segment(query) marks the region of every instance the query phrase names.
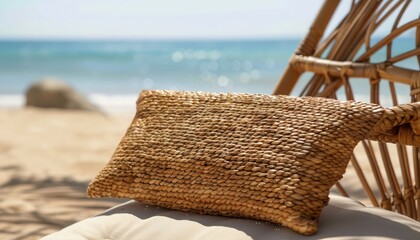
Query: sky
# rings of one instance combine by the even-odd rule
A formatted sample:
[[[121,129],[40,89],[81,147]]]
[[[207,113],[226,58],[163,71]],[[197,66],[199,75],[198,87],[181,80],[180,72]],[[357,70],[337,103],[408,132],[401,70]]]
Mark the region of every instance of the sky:
[[[253,38],[300,38],[305,34],[321,5],[324,0],[161,0],[0,0],[0,39],[230,39]],[[337,15],[343,13],[346,6],[350,5],[350,0],[344,0],[341,4]],[[415,1],[411,9],[420,9],[420,1]],[[418,11],[413,13],[408,17],[418,16]]]

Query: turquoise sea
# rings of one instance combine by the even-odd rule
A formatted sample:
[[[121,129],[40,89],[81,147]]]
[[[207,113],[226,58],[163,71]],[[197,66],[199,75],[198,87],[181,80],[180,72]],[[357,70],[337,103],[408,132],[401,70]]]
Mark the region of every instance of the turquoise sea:
[[[199,91],[226,92],[271,93],[285,68],[289,58],[299,44],[299,39],[279,39],[277,40],[203,41],[68,41],[0,41],[0,108],[9,107],[18,107],[24,105],[24,93],[33,81],[46,77],[52,77],[64,80],[83,93],[102,108],[115,110],[131,108],[135,101],[139,92],[144,89],[170,89]],[[402,51],[414,42],[413,39],[402,39],[397,50]],[[404,63],[412,67],[419,67],[414,59]],[[361,86],[359,91],[367,93]],[[378,61],[382,58],[379,53]]]

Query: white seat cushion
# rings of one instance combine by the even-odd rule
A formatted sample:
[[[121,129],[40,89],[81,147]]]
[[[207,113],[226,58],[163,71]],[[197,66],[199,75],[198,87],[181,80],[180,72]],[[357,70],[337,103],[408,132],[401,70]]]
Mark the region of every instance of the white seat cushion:
[[[402,215],[382,209],[365,207],[359,203],[350,199],[338,196],[330,195],[330,204],[322,211],[318,233],[312,236],[306,236],[300,235],[288,229],[275,224],[248,219],[203,215],[178,211],[147,205],[133,201],[129,201],[113,208],[100,215],[81,221],[43,238],[43,240],[53,240],[67,239],[71,240],[88,239],[136,240],[141,239],[153,240],[158,239],[177,239],[181,240],[208,239],[306,239],[420,239],[420,223]]]

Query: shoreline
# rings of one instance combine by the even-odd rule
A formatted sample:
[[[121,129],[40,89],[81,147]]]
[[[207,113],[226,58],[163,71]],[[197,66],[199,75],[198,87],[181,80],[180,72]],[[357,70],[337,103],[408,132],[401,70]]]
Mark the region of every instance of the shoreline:
[[[85,95],[89,102],[99,107],[100,110],[106,114],[130,113],[134,114],[136,110],[136,102],[138,98],[141,91],[139,93],[133,94],[102,94],[93,93]],[[26,98],[24,94],[0,94],[0,111],[5,110],[13,110],[22,109],[26,108],[25,104]],[[381,105],[384,107],[390,107],[395,105],[390,98],[385,95],[380,96]],[[362,94],[355,94],[355,101],[370,102],[370,96]],[[408,94],[402,94],[397,96],[400,103],[407,103],[412,102]],[[345,100],[345,96],[340,94],[337,96],[339,100]],[[408,87],[406,90],[409,91]]]
[[[136,109],[135,103],[138,98],[139,94],[91,94],[87,95],[87,99],[93,104],[99,107],[101,111],[107,114],[124,113],[134,113]],[[22,109],[26,108],[25,104],[26,100],[25,94],[0,94],[0,111],[5,110]]]

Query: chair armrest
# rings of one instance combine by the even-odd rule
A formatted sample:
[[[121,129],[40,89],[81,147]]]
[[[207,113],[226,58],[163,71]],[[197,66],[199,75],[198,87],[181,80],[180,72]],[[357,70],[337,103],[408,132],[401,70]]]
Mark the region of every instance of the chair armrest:
[[[416,102],[414,103],[404,104],[392,107],[385,109],[384,115],[372,129],[366,139],[372,140],[376,140],[384,142],[395,143],[399,143],[403,145],[410,145],[420,147],[420,102]]]

